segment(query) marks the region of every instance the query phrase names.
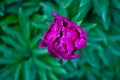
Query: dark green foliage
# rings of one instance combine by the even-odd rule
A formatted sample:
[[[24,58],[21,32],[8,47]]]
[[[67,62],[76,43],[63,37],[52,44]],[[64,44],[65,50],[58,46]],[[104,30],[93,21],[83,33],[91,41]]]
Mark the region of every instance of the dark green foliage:
[[[0,80],[120,80],[120,0],[1,0],[0,3]],[[39,47],[39,43],[44,33],[47,29],[49,25],[53,20],[52,11],[56,11],[59,15],[64,16],[68,18],[79,25],[80,26],[87,32],[87,41],[88,41],[87,45],[83,49],[76,52],[77,53],[82,53],[82,57],[78,59],[72,60],[63,60],[57,59],[52,56],[48,53],[47,48],[40,49]]]

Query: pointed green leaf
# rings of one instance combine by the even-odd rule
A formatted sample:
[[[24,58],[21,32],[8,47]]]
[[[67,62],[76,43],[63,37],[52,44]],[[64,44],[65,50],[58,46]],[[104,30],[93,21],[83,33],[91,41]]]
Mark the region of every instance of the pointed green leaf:
[[[60,67],[52,67],[52,71],[58,74],[67,74],[66,70],[64,68]]]
[[[47,18],[47,16],[46,15],[34,14],[32,18],[32,22],[36,22],[39,23],[44,22]]]
[[[5,20],[4,18],[0,23],[1,25],[5,25],[15,23],[17,22],[17,19],[15,15],[10,15],[6,17],[5,16]]]
[[[47,63],[53,66],[60,66],[62,64],[58,63],[58,61],[54,60],[56,59],[48,56],[45,57],[48,59],[44,59],[46,63]]]
[[[1,73],[0,74],[0,79],[4,80],[7,76],[12,74],[14,69],[14,67],[10,67],[6,69]]]
[[[35,57],[33,57],[34,62],[37,67],[41,69],[50,70],[51,68],[45,63],[41,61]]]
[[[96,80],[95,76],[90,72],[87,72],[87,79],[89,79]]]
[[[48,72],[48,76],[50,80],[58,80],[56,76],[51,72]]]
[[[8,34],[6,35],[9,35],[13,37],[14,37],[16,33],[15,34],[16,31],[12,28],[11,28],[6,25],[5,25],[1,27],[4,32]]]
[[[119,9],[120,11],[120,1],[118,0],[111,0],[115,7]]]
[[[63,8],[67,8],[72,2],[74,0],[55,0],[55,1],[59,6]]]
[[[44,32],[48,27],[48,25],[41,23],[32,22],[32,24],[35,28],[39,28],[43,30]]]
[[[18,50],[22,50],[24,49],[20,46],[22,45],[20,45],[14,40],[12,38],[8,36],[1,36],[0,38],[6,43]]]
[[[89,2],[84,5],[85,6],[79,7],[78,12],[72,19],[73,22],[77,22],[84,19],[86,15],[90,9],[90,7],[91,7]]]
[[[31,72],[30,69],[30,65],[28,61],[25,61],[23,65],[23,69],[24,71],[23,72],[24,80],[30,80],[31,78],[31,74],[30,76]]]
[[[80,26],[83,20],[81,20],[76,23],[79,27]]]
[[[17,40],[19,43],[20,44],[24,47],[27,47],[27,44],[24,38],[20,32],[16,32],[16,35],[15,36]]]
[[[31,51],[35,54],[34,55],[38,56],[47,54],[48,52],[49,51],[45,48],[41,48],[43,49],[35,49]]]
[[[27,16],[25,16],[25,13],[24,13],[22,8],[19,8],[18,14],[18,18],[20,26],[24,28],[28,23],[29,21]]]
[[[6,46],[2,44],[0,44],[0,52],[5,56],[6,55],[7,56],[12,54],[12,51]]]
[[[38,71],[38,72],[40,80],[49,80],[47,79],[47,75],[46,71],[42,70]]]
[[[89,0],[81,0],[80,3],[80,7],[81,7],[88,3],[89,2],[91,1]]]
[[[53,20],[52,11],[54,11],[58,12],[58,10],[57,6],[56,6],[53,4],[49,2],[44,2],[46,3],[40,3],[40,7],[41,5],[43,7],[43,11],[45,15],[46,15],[48,20],[51,21]]]
[[[81,25],[85,31],[88,31],[86,32],[90,31],[90,29],[94,28],[96,25],[96,23],[91,23],[87,24],[88,23],[84,24]]]
[[[0,64],[4,64],[8,65],[9,64],[13,64],[17,62],[16,60],[15,62],[15,59],[1,58],[0,59]]]
[[[24,25],[25,29],[24,27],[24,33],[23,34],[26,40],[26,42],[28,42],[30,38],[30,33],[31,35],[30,31],[31,27],[30,29],[30,23],[27,23],[25,27]]]
[[[24,13],[25,13],[25,16],[29,17],[33,14],[37,12],[38,12],[40,7],[38,6],[34,7],[30,7],[26,9]]]
[[[30,44],[30,48],[32,48],[37,44],[39,44],[39,42],[42,37],[42,36],[43,35],[39,34],[33,38]]]
[[[14,79],[12,80],[19,80],[20,72],[21,68],[21,64],[19,63],[16,68],[15,71],[14,75]]]

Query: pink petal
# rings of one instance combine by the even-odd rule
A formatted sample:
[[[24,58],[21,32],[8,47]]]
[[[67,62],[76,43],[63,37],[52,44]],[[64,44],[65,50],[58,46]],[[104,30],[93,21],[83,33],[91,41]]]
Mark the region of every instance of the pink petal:
[[[80,35],[81,38],[86,39],[87,35],[87,34],[84,30]]]
[[[43,40],[41,40],[40,43],[40,48],[44,48],[42,47],[47,46],[46,42]]]
[[[52,13],[54,17],[58,17],[57,13],[54,11]]]
[[[53,24],[50,24],[50,26],[46,32],[44,33],[44,37],[42,38],[47,39],[48,36],[52,30]]]
[[[86,45],[87,41],[83,39],[78,40],[80,39],[78,39],[75,43],[75,46],[77,50],[81,49],[82,48]]]
[[[70,60],[81,57],[83,55],[81,54],[74,54],[76,55],[66,56],[65,60],[66,59]]]
[[[76,29],[77,29],[80,34],[82,33],[82,28],[78,26],[75,24]]]
[[[68,52],[67,55],[71,55],[74,51],[75,50],[74,45],[72,42],[68,41],[66,43]]]
[[[64,58],[60,55],[62,54],[60,54],[52,48],[53,47],[48,46],[48,52],[52,55],[57,58],[63,59]]]

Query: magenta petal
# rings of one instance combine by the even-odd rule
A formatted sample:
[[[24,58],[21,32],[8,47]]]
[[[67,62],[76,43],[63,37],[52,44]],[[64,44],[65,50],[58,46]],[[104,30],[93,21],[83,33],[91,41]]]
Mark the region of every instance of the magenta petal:
[[[83,55],[81,54],[74,54],[76,55],[67,56],[66,59],[70,60],[81,57]]]
[[[44,46],[48,46],[47,45],[44,40],[41,40],[40,44],[40,48],[43,48]]]
[[[48,50],[50,54],[57,58],[64,59],[61,55],[62,54],[60,54],[49,46],[48,45]]]
[[[81,40],[77,40],[75,43],[75,46],[77,50],[78,50],[84,47],[86,44],[87,43],[86,40],[82,39],[79,39]]]
[[[54,17],[58,17],[57,13],[53,11],[52,13]]]
[[[81,35],[82,32],[82,28],[76,25],[75,26],[76,28]]]
[[[68,40],[66,44],[67,46],[68,54],[66,55],[71,55],[74,51],[75,50],[74,47],[73,43],[69,41]]]
[[[42,38],[47,39],[48,38],[52,30],[53,24],[50,24],[50,26],[46,32],[44,33],[44,37]]]
[[[85,31],[81,33],[80,37],[84,39],[86,39],[87,35],[87,33]]]

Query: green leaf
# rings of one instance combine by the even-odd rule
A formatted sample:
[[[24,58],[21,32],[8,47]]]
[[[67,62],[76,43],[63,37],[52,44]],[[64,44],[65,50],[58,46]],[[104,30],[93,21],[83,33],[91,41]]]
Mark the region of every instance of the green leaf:
[[[48,56],[45,57],[48,59],[44,59],[45,62],[53,66],[60,66],[62,64],[58,63],[58,61],[54,60],[56,59]]]
[[[75,60],[71,60],[71,62],[75,69],[76,67],[77,69],[78,63],[78,59],[73,59]]]
[[[0,16],[4,16],[4,12],[0,10]]]
[[[3,1],[7,4],[10,4],[15,1],[13,0],[5,0]]]
[[[14,40],[10,37],[8,36],[1,36],[0,39],[1,39],[6,43],[13,47],[15,48],[13,49],[22,50],[23,50],[22,46],[19,44]]]
[[[39,8],[39,6],[35,6],[37,7],[30,7],[26,9],[24,13],[25,13],[25,16],[29,17],[33,14],[37,12],[38,12]]]
[[[4,13],[5,9],[5,5],[4,7],[5,3],[3,2],[1,2],[0,5],[0,11],[3,11]]]
[[[20,44],[24,47],[27,47],[27,43],[26,43],[25,39],[20,32],[16,32],[15,36],[17,40],[19,43]]]
[[[100,10],[101,8],[101,15],[103,20],[106,21],[106,19],[108,8],[109,4],[109,0],[101,0],[102,7],[100,4],[99,6],[101,6]]]
[[[21,64],[19,63],[16,68],[15,71],[14,75],[14,79],[12,80],[19,80],[20,72],[21,68]]]
[[[39,3],[41,4],[39,5],[43,7],[43,11],[45,15],[46,15],[48,20],[51,21],[53,20],[52,11],[54,11],[58,12],[58,10],[57,6],[54,5],[54,4],[47,2],[43,3]]]
[[[108,47],[111,51],[113,55],[120,56],[120,52],[111,45],[108,46]]]
[[[1,71],[0,74],[0,79],[4,80],[7,76],[8,77],[9,74],[11,77],[12,72],[13,74],[14,67],[6,67],[8,68],[4,68],[4,69],[1,74]]]
[[[96,80],[95,76],[90,72],[87,72],[87,79],[89,79]]]
[[[5,55],[3,56],[7,56],[12,54],[12,52],[6,45],[0,44],[0,52],[1,52]]]
[[[111,0],[114,6],[120,10],[120,1],[118,0]]]
[[[85,31],[88,31],[86,32],[91,31],[89,30],[93,28],[98,24],[94,23],[88,23],[90,24],[87,23],[85,24],[83,24],[81,25]]]
[[[54,67],[56,66],[52,67],[52,71],[58,74],[67,74],[67,73],[65,69],[61,67],[56,67],[58,66]]]
[[[20,3],[20,1],[16,1],[12,0],[15,1],[8,5],[8,6],[6,10],[7,13],[16,14],[17,14],[18,11],[20,6],[21,6]],[[8,0],[6,0],[6,1],[7,1]]]
[[[38,56],[47,54],[48,52],[49,51],[45,48],[41,48],[43,49],[35,49],[31,51],[35,54],[34,55]]]
[[[48,80],[47,77],[47,75],[45,74],[47,74],[45,70],[42,70],[38,71],[38,72],[40,80]]]
[[[63,8],[67,8],[73,1],[74,0],[55,0],[55,1],[59,6]]]
[[[27,43],[30,39],[30,33],[31,35],[30,28],[31,30],[30,25],[30,23],[27,23],[24,29],[24,30],[23,34],[25,39],[26,39],[26,41]]]
[[[15,34],[16,31],[12,28],[11,28],[6,25],[5,25],[1,27],[4,32],[8,34],[6,35],[9,35],[13,37],[14,37],[16,33]]]
[[[32,25],[36,28],[41,29],[45,31],[48,27],[48,25],[41,23],[32,22]]]
[[[30,65],[28,61],[25,61],[23,65],[23,69],[24,71],[23,72],[24,80],[30,80],[31,78],[31,74],[30,76],[31,72],[30,69]]]
[[[109,0],[92,0],[94,8],[94,12],[98,14],[98,16],[101,16],[102,17],[105,29],[108,30],[110,22],[110,17],[108,17],[108,10],[109,4]]]
[[[88,58],[87,60],[89,64],[93,67],[97,68],[98,70],[100,67],[98,61],[99,60],[97,55],[96,57],[96,54],[93,52],[96,50],[98,51],[102,51],[102,47],[98,44],[93,44],[92,43],[91,48],[88,49],[89,54],[87,54]],[[95,55],[91,55],[91,52],[93,54],[94,53],[94,54]],[[97,46],[97,47],[96,48],[96,46]],[[99,55],[99,54],[98,53],[98,55]]]
[[[34,62],[36,66],[40,69],[50,70],[51,68],[45,63],[41,61],[35,57],[33,57]]]
[[[87,4],[90,0],[81,0],[80,3],[80,7],[81,7]]]
[[[9,64],[13,64],[17,62],[16,60],[15,62],[15,59],[1,58],[0,59],[0,64],[4,64],[8,65]]]
[[[90,7],[90,2],[87,3],[83,6],[82,7],[80,6],[78,10],[78,12],[72,19],[73,22],[77,22],[84,19],[86,15],[90,9],[91,5]]]
[[[30,1],[26,1],[22,3],[22,6],[32,8],[30,7],[38,6],[38,5],[41,0],[32,0]]]
[[[43,35],[39,34],[33,38],[30,44],[30,48],[32,48],[38,43],[39,45],[39,42],[42,37],[42,36]]]
[[[112,17],[113,15],[113,20],[115,24],[120,25],[119,21],[120,19],[120,11],[118,9],[112,8],[111,11]],[[114,26],[114,24],[111,25]],[[113,12],[114,12],[114,13],[113,14]]]
[[[4,25],[16,23],[18,21],[15,15],[10,15],[6,17],[5,16],[5,20],[4,18],[0,23],[0,25]]]
[[[119,80],[120,78],[119,73],[120,75],[120,66],[116,66],[115,69],[115,78]]]
[[[99,51],[99,56],[106,66],[107,64],[108,66],[108,60],[107,60],[105,55],[103,51],[104,50],[100,51],[102,50]]]
[[[36,22],[39,23],[44,22],[47,18],[47,16],[46,15],[34,14],[32,18],[32,22]]]
[[[79,27],[80,26],[83,20],[81,20],[76,23]]]
[[[62,8],[60,7],[59,11],[59,15],[60,15],[64,16],[68,18],[68,13],[66,8]]]
[[[109,39],[107,40],[109,40],[113,42],[118,41],[120,41],[120,35],[118,34],[113,34],[105,36]]]
[[[29,20],[27,16],[25,16],[25,14],[22,8],[19,8],[18,14],[18,18],[20,26],[23,28],[28,24]]]
[[[58,80],[56,76],[51,72],[49,70],[48,74],[48,78],[49,76],[50,80]]]

